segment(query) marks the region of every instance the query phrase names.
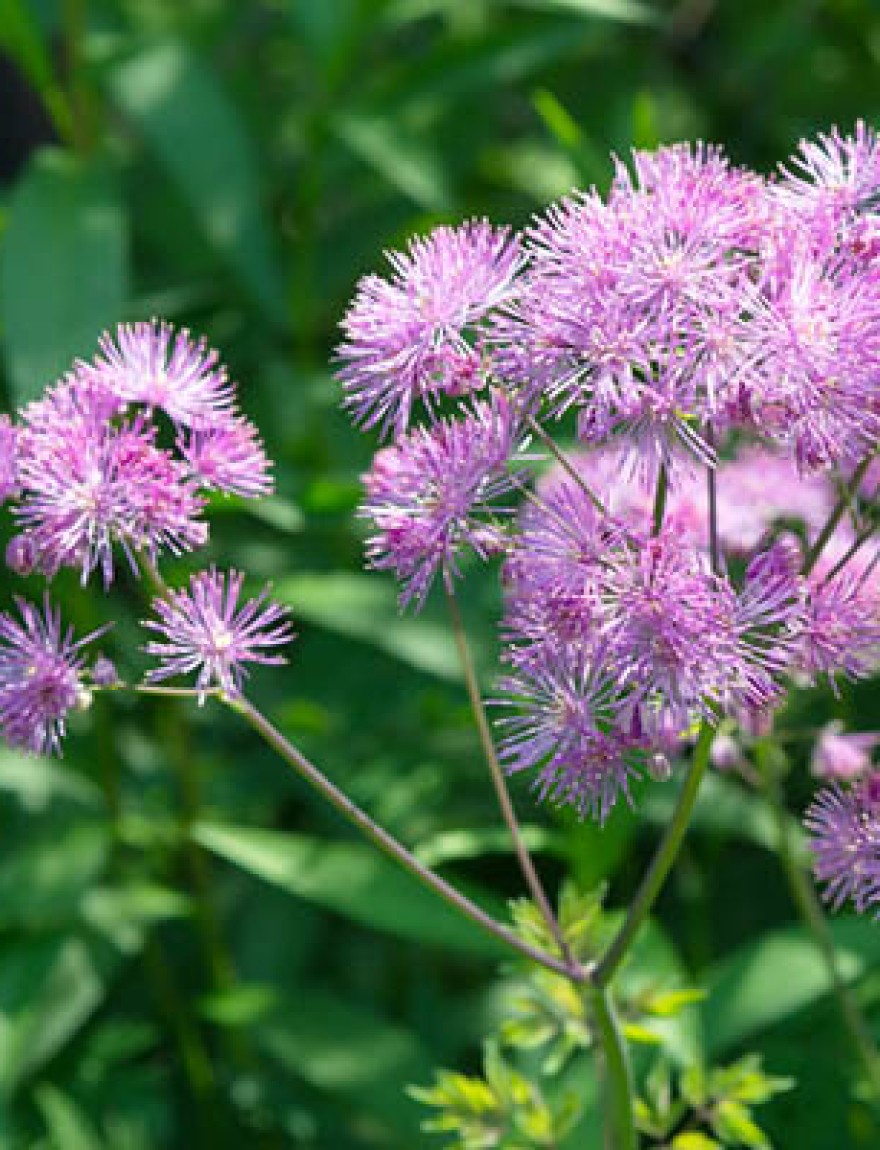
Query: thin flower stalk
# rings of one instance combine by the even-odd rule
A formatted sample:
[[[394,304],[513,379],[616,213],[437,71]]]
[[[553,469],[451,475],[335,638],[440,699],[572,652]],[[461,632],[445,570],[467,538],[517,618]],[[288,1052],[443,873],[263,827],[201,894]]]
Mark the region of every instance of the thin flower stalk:
[[[534,900],[545,920],[565,961],[574,968],[575,963],[560,928],[521,832],[513,805],[498,758],[493,738],[489,726],[457,600],[453,592],[447,588],[447,597],[453,633],[463,672],[471,708],[485,758],[503,817],[509,831],[520,868]]]
[[[354,825],[385,854],[400,864],[417,880],[437,894],[455,910],[509,947],[535,962],[578,983],[587,982],[588,972],[540,949],[519,938],[513,931],[495,919],[441,877],[425,866],[402,844],[358,806],[313,764],[255,707],[242,695],[233,698],[224,698],[222,702],[242,717],[278,755],[316,790],[348,821]]]

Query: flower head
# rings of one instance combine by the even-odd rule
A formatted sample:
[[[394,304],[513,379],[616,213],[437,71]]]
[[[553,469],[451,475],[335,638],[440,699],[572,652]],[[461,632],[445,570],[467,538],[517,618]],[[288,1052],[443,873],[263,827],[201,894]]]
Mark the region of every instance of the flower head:
[[[372,522],[376,532],[368,540],[368,557],[373,568],[394,570],[402,585],[401,603],[423,602],[438,569],[448,584],[457,576],[460,555],[467,546],[482,558],[500,549],[504,536],[491,518],[491,501],[511,489],[512,481],[506,469],[515,445],[516,422],[509,403],[499,395],[488,402],[475,402],[468,414],[456,419],[442,419],[430,428],[418,428],[377,454],[372,469],[365,478],[367,498],[360,514]]]
[[[825,897],[837,910],[848,900],[852,900],[858,912],[862,913],[880,901],[880,772],[872,772],[849,790],[836,785],[821,791],[806,813],[805,824],[809,834],[815,875],[819,882],[825,884]]]
[[[572,805],[582,818],[589,814],[603,823],[621,794],[629,798],[629,785],[652,745],[634,725],[624,723],[625,703],[612,679],[602,674],[602,656],[569,648],[526,662],[500,683],[506,697],[497,703],[514,709],[499,720],[504,732],[499,751],[508,773],[539,767],[536,785],[540,797],[559,805]]]
[[[439,227],[427,237],[411,240],[406,252],[390,252],[387,257],[394,273],[389,280],[372,274],[362,279],[356,296],[342,324],[345,337],[337,352],[341,365],[339,375],[345,390],[345,404],[357,424],[366,428],[378,425],[383,433],[403,434],[409,424],[414,405],[421,400],[430,412],[439,395],[464,396],[482,386],[482,352],[479,346],[485,315],[512,297],[521,261],[518,245],[506,228],[495,229],[486,221],[474,220],[455,228]]]
[[[113,546],[118,542],[134,568],[134,554],[144,551],[153,558],[164,548],[177,553],[205,544],[208,528],[200,518],[204,503],[191,481],[185,465],[156,444],[157,430],[144,413],[112,419],[103,395],[72,375],[40,401],[25,408],[19,442],[19,475],[21,494],[14,513],[36,554],[39,567],[50,575],[63,566],[80,568],[84,583],[94,569],[100,569],[106,587],[114,579]]]
[[[209,689],[215,686],[231,697],[239,695],[247,672],[244,664],[252,663],[278,665],[286,662],[283,657],[273,653],[274,649],[291,641],[293,633],[287,610],[277,603],[267,602],[268,587],[257,598],[238,603],[244,576],[235,570],[225,574],[213,568],[193,574],[188,588],[172,591],[168,596],[155,599],[153,606],[157,618],[146,621],[145,625],[161,637],[161,641],[150,641],[145,649],[160,660],[160,665],[147,674],[148,682],[157,682],[173,676],[197,672],[196,686],[202,703]]]
[[[47,594],[42,612],[23,599],[15,598],[21,621],[6,612],[0,613],[0,729],[9,744],[35,754],[60,753],[67,713],[82,703],[86,695],[83,679],[83,660],[81,648],[96,637],[97,632],[75,642],[72,628],[63,629],[59,609],[52,607]]]
[[[94,385],[101,386],[123,403],[135,403],[164,411],[176,424],[188,426],[195,422],[213,422],[228,415],[233,407],[233,389],[215,351],[208,348],[204,340],[194,341],[186,329],[175,333],[170,323],[155,321],[118,325],[115,339],[107,332],[99,340],[100,352],[91,364],[78,363],[76,373]]]

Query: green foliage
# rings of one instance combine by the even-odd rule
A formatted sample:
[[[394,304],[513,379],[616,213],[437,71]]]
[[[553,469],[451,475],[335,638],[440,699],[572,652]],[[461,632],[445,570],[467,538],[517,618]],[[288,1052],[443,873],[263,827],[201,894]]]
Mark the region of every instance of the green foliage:
[[[752,1108],[770,1101],[773,1097],[794,1087],[792,1078],[767,1075],[762,1069],[760,1056],[747,1055],[730,1066],[707,1070],[695,1064],[679,1074],[676,1089],[666,1063],[658,1062],[647,1077],[645,1097],[639,1100],[637,1111],[639,1129],[652,1140],[652,1144],[676,1150],[711,1150],[715,1147],[746,1147],[752,1150],[772,1150],[771,1142],[752,1117]]]

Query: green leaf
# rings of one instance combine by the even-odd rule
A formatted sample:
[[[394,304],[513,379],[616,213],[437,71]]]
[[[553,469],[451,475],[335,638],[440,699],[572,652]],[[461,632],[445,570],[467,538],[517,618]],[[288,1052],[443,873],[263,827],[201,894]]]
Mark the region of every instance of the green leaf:
[[[755,1033],[789,1018],[831,992],[826,965],[812,937],[804,928],[794,927],[765,935],[744,947],[710,971],[707,980],[709,993],[704,1014],[707,1048],[713,1055],[729,1049]],[[845,982],[853,981],[875,968],[880,961],[880,934],[875,923],[854,916],[834,918],[828,923],[836,945],[839,972]]]
[[[443,832],[418,845],[413,852],[424,865],[434,868],[452,862],[480,858],[493,854],[507,854],[515,850],[509,832],[505,827],[484,827]],[[526,824],[520,826],[522,840],[531,853],[559,853],[561,846],[561,836],[548,828]]]
[[[5,748],[0,748],[0,790],[13,795],[30,814],[40,813],[56,801],[65,801],[91,808],[102,807],[103,800],[100,788],[89,780],[77,774],[68,765],[61,765],[46,757],[36,757],[15,752]]]
[[[462,676],[458,656],[449,629],[423,617],[418,619],[402,617],[392,588],[387,582],[372,576],[343,573],[299,575],[281,582],[272,593],[275,599],[288,605],[302,618],[351,638],[356,638],[377,647],[393,657],[420,670],[448,680],[459,681]]]
[[[65,92],[56,81],[51,58],[38,23],[26,0],[0,0],[0,46],[17,64],[35,91],[39,93],[60,135],[65,138],[71,132],[72,114]]]
[[[238,984],[232,988],[204,997],[200,1004],[200,1013],[210,1021],[222,1026],[231,1027],[250,1026],[264,1018],[276,1008],[278,1003],[278,992],[272,987],[260,984]]]
[[[210,67],[184,44],[165,43],[151,46],[110,70],[109,87],[116,104],[140,129],[160,164],[165,168],[192,211],[194,221],[214,250],[224,259],[272,323],[285,323],[284,286],[261,205],[257,157],[236,109]]]
[[[0,972],[0,1098],[10,1096],[21,1082],[55,1056],[79,1030],[105,998],[105,981],[85,943],[79,938],[47,937],[5,946]]]
[[[572,12],[586,17],[607,19],[620,22],[640,24],[657,23],[658,16],[648,5],[632,0],[507,0],[512,4],[523,7],[560,12]]]
[[[0,871],[0,929],[8,929],[13,926],[37,926],[72,918],[81,897],[101,875],[107,860],[109,841],[106,827],[96,824],[72,824],[59,829],[54,825],[6,857]]]
[[[675,1136],[671,1143],[671,1150],[722,1150],[721,1144],[714,1139],[701,1132],[692,1131],[681,1133]]]
[[[44,387],[69,369],[75,357],[91,355],[101,332],[119,319],[128,291],[128,241],[126,220],[113,182],[107,172],[51,148],[35,154],[13,197],[0,270],[0,301],[4,332],[4,355],[16,403],[22,404],[38,395]]]
[[[335,996],[310,988],[308,996],[300,995],[281,1004],[271,1019],[256,1026],[253,1032],[256,1042],[285,1069],[318,1089],[342,1098],[367,1110],[385,1126],[413,1135],[408,1145],[414,1144],[418,1121],[417,1109],[407,1098],[401,1083],[413,1080],[428,1080],[431,1072],[430,1060],[414,1035],[366,1011],[353,1007]]]
[[[492,955],[505,954],[505,946],[453,911],[441,899],[371,845],[337,842],[245,827],[203,823],[195,828],[195,837],[202,846],[252,874],[291,893],[371,927],[401,937],[474,953]]]
[[[453,206],[453,196],[443,164],[438,155],[429,149],[423,140],[412,137],[385,116],[349,113],[335,117],[333,124],[335,133],[351,152],[375,170],[391,185],[425,211],[432,212],[447,212]]]
[[[103,1143],[83,1110],[69,1097],[49,1083],[40,1086],[35,1093],[35,1099],[44,1121],[54,1150],[102,1150]]]
[[[747,1147],[751,1150],[769,1150],[770,1145],[768,1139],[752,1119],[748,1109],[740,1103],[728,1100],[720,1101],[714,1108],[711,1119],[712,1127],[723,1141]]]

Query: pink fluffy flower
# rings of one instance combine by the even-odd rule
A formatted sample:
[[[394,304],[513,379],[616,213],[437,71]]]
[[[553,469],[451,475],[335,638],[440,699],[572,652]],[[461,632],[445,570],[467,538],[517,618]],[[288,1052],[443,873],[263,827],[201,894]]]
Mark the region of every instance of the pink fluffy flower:
[[[90,383],[103,387],[123,403],[134,403],[161,410],[176,424],[188,426],[196,422],[213,422],[228,415],[234,407],[234,391],[215,351],[209,348],[204,340],[194,341],[186,329],[176,333],[171,325],[161,320],[118,325],[115,339],[107,332],[99,339],[100,352],[90,364],[79,362],[75,371]]]
[[[21,621],[5,612],[0,613],[0,729],[8,744],[36,754],[60,754],[67,713],[85,701],[82,648],[96,637],[97,632],[79,640],[74,639],[72,628],[63,629],[59,610],[52,606],[47,595],[42,612],[25,600],[16,598]]]
[[[286,608],[268,600],[268,587],[256,598],[239,602],[244,576],[238,572],[223,573],[212,569],[195,573],[188,588],[172,591],[167,597],[154,599],[153,607],[157,618],[146,621],[145,625],[160,636],[160,641],[150,641],[144,649],[160,660],[160,666],[148,673],[148,682],[156,682],[197,671],[196,686],[202,703],[208,691],[215,686],[231,697],[239,695],[247,672],[246,663],[278,665],[286,662],[283,657],[274,653],[276,648],[292,641],[293,631]]]
[[[481,342],[487,314],[512,298],[521,261],[518,243],[505,228],[495,229],[486,220],[474,220],[455,228],[439,227],[426,237],[411,240],[406,251],[386,254],[394,274],[387,279],[372,274],[364,277],[342,325],[345,337],[337,352],[347,408],[358,425],[366,428],[378,426],[383,433],[402,434],[408,427],[414,407],[421,401],[430,412],[440,396],[465,396],[482,386],[484,373]]]
[[[495,395],[490,402],[475,402],[466,416],[440,420],[430,428],[416,428],[393,446],[380,450],[365,480],[367,498],[360,512],[375,528],[367,544],[368,559],[373,568],[393,570],[401,582],[401,605],[414,601],[421,605],[438,570],[449,587],[457,576],[462,552],[468,548],[482,558],[499,551],[505,538],[494,517],[492,502],[513,487],[508,467],[516,443],[516,421],[507,399]]]
[[[805,820],[816,878],[825,886],[825,898],[836,910],[851,899],[860,914],[880,903],[880,772],[872,772],[847,790],[837,784],[821,791],[806,813]]]

